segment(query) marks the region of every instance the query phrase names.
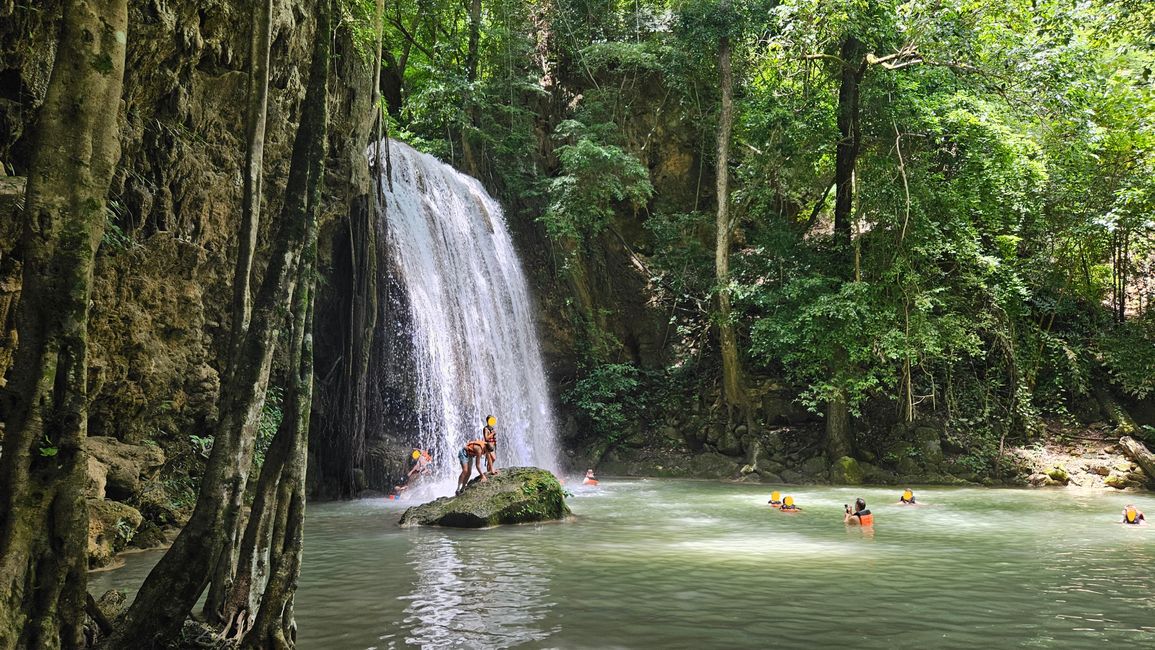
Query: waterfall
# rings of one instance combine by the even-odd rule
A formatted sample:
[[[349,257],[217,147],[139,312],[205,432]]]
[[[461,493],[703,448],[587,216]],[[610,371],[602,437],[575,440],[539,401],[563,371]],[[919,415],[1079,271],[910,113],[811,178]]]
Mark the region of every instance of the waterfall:
[[[496,416],[498,437],[497,466],[532,465],[558,472],[555,424],[528,288],[500,206],[476,180],[400,142],[388,141],[393,182],[382,179],[388,266],[407,312],[394,351],[412,355],[403,364],[412,375],[410,401],[416,417],[407,418],[417,430],[403,433],[434,451],[440,476],[458,468],[456,453],[467,441],[481,438],[486,415]],[[369,146],[370,159],[376,146]]]

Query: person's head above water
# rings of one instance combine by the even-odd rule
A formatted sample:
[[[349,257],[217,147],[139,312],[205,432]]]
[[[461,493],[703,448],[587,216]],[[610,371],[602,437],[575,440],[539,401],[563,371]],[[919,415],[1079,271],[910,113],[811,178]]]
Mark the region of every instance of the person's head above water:
[[[914,500],[914,496],[912,491],[910,488],[906,488],[902,494],[901,500],[909,502]]]
[[[1127,504],[1124,509],[1124,516],[1126,521],[1130,523],[1135,523],[1139,516],[1139,513],[1136,507],[1132,504]]]
[[[772,502],[776,502],[780,501],[781,497],[780,492],[778,491],[772,491],[770,498]]]
[[[496,418],[492,415],[488,415],[485,420],[487,426],[491,427],[495,426],[496,422]]]
[[[862,498],[857,498],[855,502],[855,511],[861,511],[866,509],[866,501]]]
[[[794,505],[794,498],[791,496],[786,496],[783,500],[783,505],[789,507],[795,506]]]

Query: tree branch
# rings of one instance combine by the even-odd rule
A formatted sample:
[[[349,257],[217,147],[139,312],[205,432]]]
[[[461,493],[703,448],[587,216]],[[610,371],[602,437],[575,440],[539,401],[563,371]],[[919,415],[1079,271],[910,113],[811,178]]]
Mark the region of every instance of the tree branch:
[[[432,61],[436,60],[433,52],[422,45],[416,39],[398,19],[390,17],[386,20],[397,29],[401,34],[412,46],[416,48]]]

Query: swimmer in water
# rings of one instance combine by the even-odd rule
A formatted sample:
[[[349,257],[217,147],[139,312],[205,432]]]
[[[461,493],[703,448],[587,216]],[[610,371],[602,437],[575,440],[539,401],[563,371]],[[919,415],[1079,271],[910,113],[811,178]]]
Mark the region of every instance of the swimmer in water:
[[[773,491],[770,496],[770,501],[769,499],[768,504],[775,506],[781,506],[782,504],[780,492],[776,491]]]
[[[779,511],[791,513],[802,511],[799,507],[795,505],[794,498],[791,496],[786,496],[779,507]]]
[[[592,469],[588,469],[583,480],[583,485],[597,485],[598,483],[596,478]]]
[[[1129,504],[1124,507],[1122,523],[1130,525],[1140,525],[1145,523],[1145,515],[1132,504]]]
[[[899,503],[905,505],[916,505],[916,501],[912,491],[908,488],[906,488],[900,497]]]

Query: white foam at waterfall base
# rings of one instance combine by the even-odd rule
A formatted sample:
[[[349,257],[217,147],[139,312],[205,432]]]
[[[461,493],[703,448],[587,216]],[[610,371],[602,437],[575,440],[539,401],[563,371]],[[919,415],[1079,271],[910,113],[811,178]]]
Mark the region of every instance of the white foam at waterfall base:
[[[479,439],[486,415],[496,416],[499,439],[497,458],[499,467],[522,465],[539,466],[558,473],[555,426],[528,288],[500,205],[488,195],[478,181],[400,142],[388,141],[393,183],[383,182],[388,249],[410,308],[411,331],[403,334],[410,338],[418,376],[413,378],[419,412],[419,444],[433,449],[439,479],[458,472],[457,452],[468,440]],[[376,147],[368,148],[371,159]]]

